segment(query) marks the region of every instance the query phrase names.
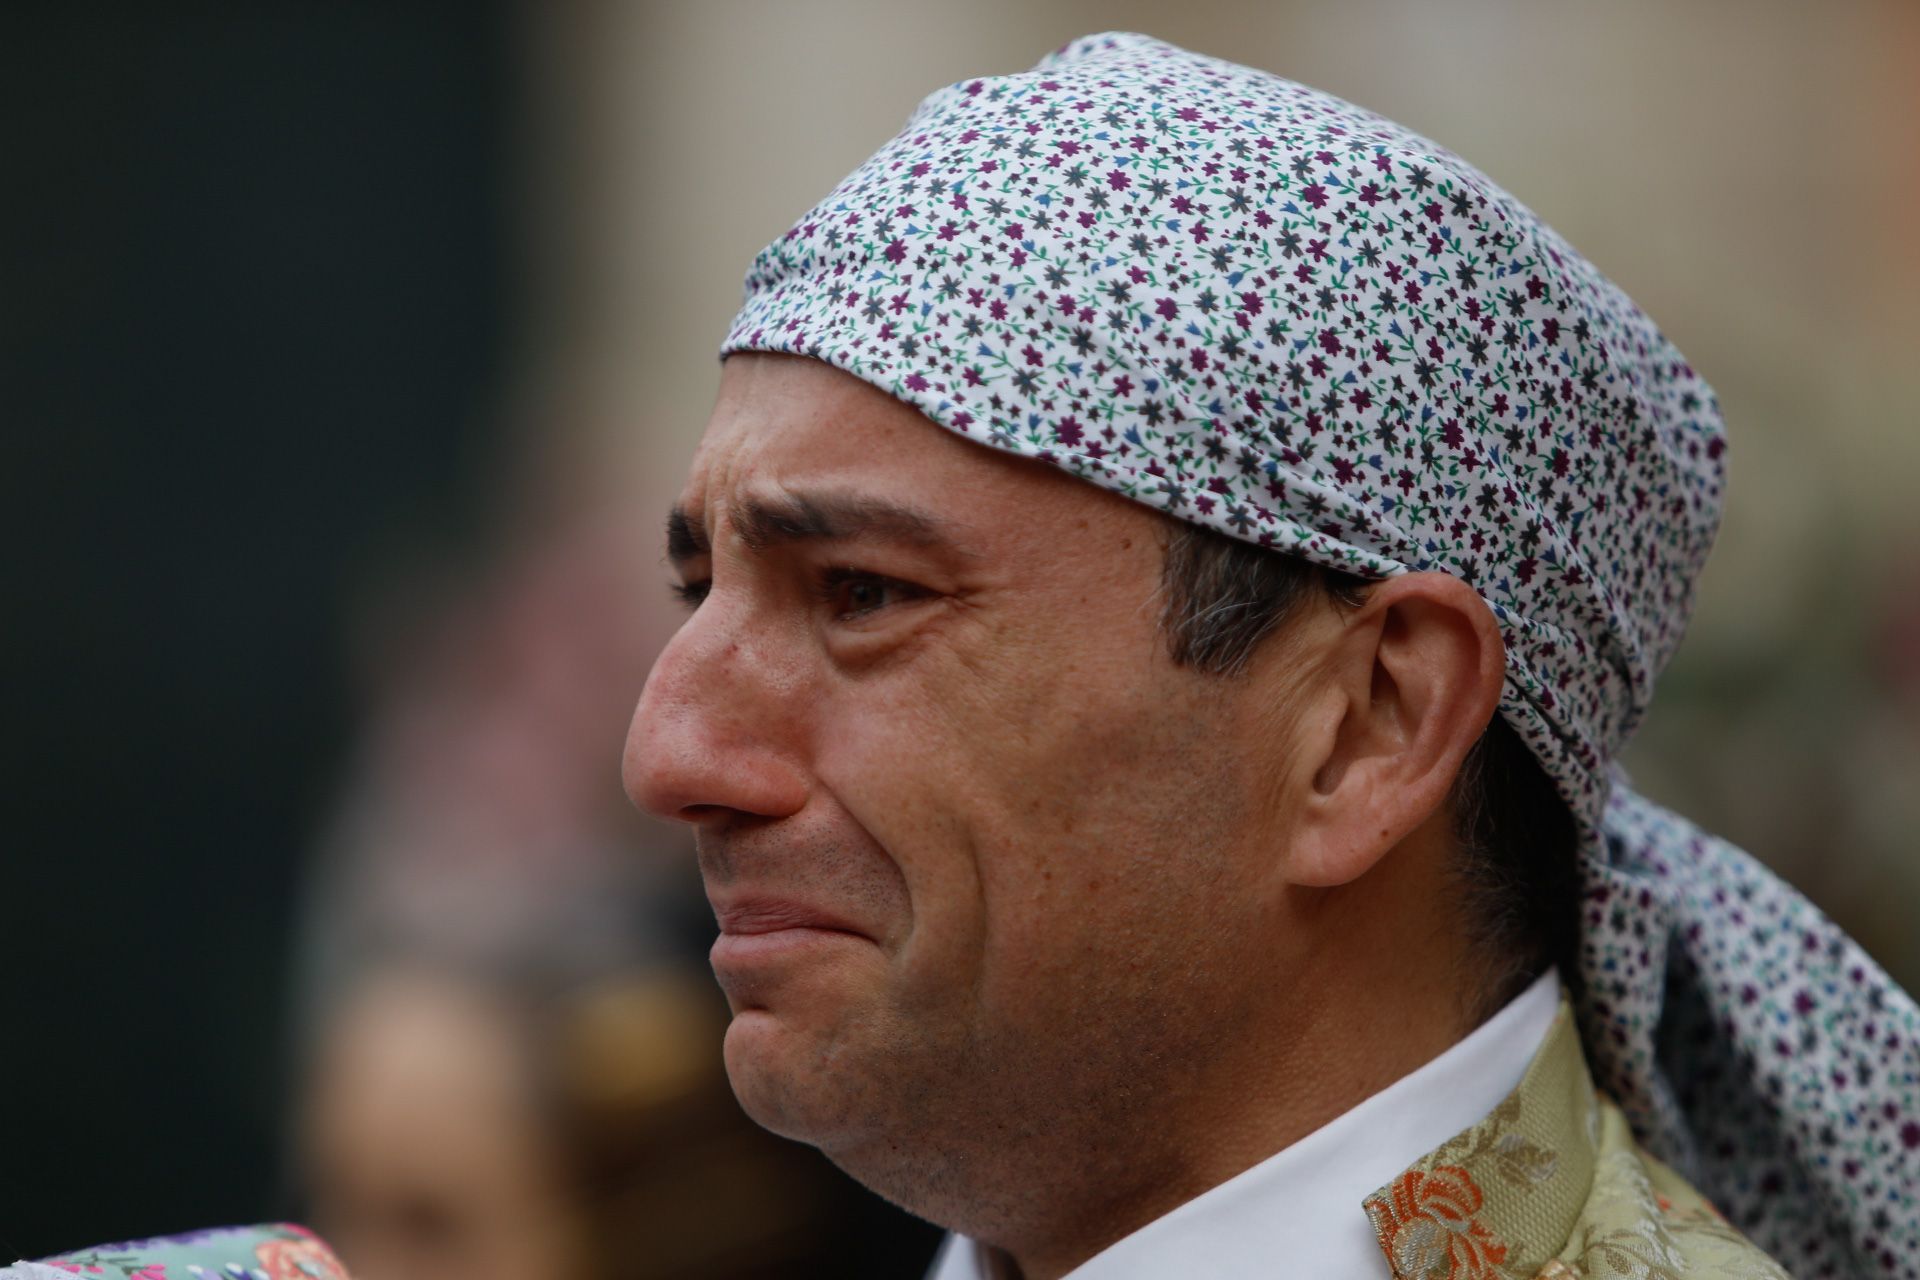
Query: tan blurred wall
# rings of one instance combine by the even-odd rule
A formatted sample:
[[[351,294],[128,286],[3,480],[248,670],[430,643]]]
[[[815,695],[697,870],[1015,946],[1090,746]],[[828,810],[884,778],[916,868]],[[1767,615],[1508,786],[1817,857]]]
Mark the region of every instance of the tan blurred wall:
[[[1632,759],[1645,787],[1754,847],[1856,928],[1910,984],[1920,979],[1920,867],[1920,727],[1888,710],[1872,647],[1892,581],[1920,591],[1920,306],[1914,210],[1920,197],[1920,5],[1910,0],[1528,3],[1512,0],[1366,0],[1313,4],[672,0],[528,3],[522,13],[532,94],[523,145],[529,293],[519,404],[535,501],[572,502],[583,488],[664,511],[704,419],[718,374],[714,355],[751,255],[896,130],[922,95],[962,76],[1021,70],[1073,35],[1134,28],[1326,88],[1420,129],[1473,161],[1557,226],[1655,315],[1721,391],[1734,438],[1732,489],[1722,541],[1704,581],[1695,628]]]

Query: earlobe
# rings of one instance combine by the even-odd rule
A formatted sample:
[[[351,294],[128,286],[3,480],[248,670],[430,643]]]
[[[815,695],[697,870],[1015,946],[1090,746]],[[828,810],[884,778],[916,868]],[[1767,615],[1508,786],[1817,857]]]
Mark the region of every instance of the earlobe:
[[[1288,880],[1304,886],[1329,887],[1358,880],[1445,804],[1463,761],[1497,709],[1504,673],[1504,648],[1489,606],[1469,586],[1447,574],[1422,572],[1391,579],[1372,587],[1365,605],[1340,619],[1345,624],[1328,636],[1319,715],[1311,717],[1299,744],[1312,752],[1310,784],[1300,796],[1288,858]]]

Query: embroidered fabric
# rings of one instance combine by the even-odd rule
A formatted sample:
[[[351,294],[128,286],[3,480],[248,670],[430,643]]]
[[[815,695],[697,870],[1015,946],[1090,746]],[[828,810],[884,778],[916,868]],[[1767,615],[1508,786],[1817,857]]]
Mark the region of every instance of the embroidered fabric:
[[[70,1280],[75,1276],[111,1276],[134,1280],[348,1280],[348,1273],[324,1242],[301,1226],[283,1223],[260,1226],[211,1228],[176,1235],[104,1244],[69,1252],[37,1262],[24,1262],[0,1269],[0,1280]]]

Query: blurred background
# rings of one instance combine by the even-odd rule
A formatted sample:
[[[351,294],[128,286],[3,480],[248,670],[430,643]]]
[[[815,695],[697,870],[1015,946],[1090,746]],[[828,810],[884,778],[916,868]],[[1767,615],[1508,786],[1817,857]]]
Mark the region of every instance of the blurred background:
[[[657,532],[713,395],[718,344],[751,254],[892,133],[923,94],[957,78],[1023,69],[1076,34],[1135,28],[1351,97],[1446,143],[1538,210],[1641,302],[1720,389],[1733,434],[1731,503],[1694,626],[1628,762],[1642,788],[1748,847],[1813,896],[1910,988],[1920,985],[1920,306],[1920,6],[1909,0],[1627,0],[1581,5],[1495,0],[1203,3],[864,0],[396,1],[381,4],[8,4],[0,19],[0,517],[6,520],[0,981],[0,1255],[33,1257],[94,1240],[290,1214],[313,1219],[364,1279],[917,1275],[933,1235],[740,1118],[718,1070],[722,1004],[702,962],[712,927],[682,840],[631,815],[618,786],[619,741],[651,657],[672,627]]]

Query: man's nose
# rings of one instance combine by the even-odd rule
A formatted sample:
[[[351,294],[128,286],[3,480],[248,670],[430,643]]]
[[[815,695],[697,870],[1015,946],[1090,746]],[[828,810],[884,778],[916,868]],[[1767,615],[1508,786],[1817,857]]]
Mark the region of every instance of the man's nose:
[[[806,775],[797,756],[799,680],[768,637],[755,631],[747,617],[724,615],[712,600],[690,618],[658,658],[645,684],[626,739],[622,773],[626,792],[639,809],[661,818],[708,825],[741,817],[780,818],[799,811],[807,800]]]

